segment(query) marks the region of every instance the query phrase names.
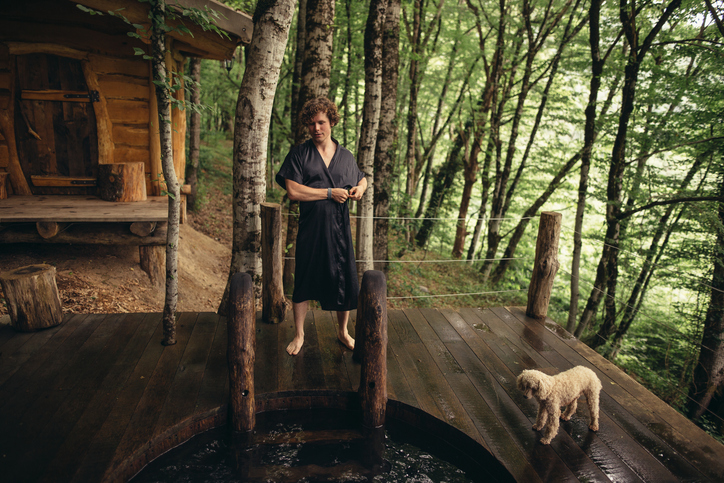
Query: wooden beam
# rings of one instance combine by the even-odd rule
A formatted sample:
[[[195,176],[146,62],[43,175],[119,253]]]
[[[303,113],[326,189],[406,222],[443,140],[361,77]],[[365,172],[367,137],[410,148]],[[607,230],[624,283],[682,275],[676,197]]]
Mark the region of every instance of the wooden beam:
[[[158,106],[155,88],[155,84],[153,84],[153,74],[152,69],[149,69],[149,131],[150,153],[150,177],[151,195],[159,196],[162,190],[160,184],[162,180],[161,147],[160,140],[159,121]]]
[[[24,174],[18,157],[12,118],[13,114],[12,101],[10,109],[0,111],[0,128],[7,143],[9,156],[8,171],[12,187],[15,194],[20,195],[32,195],[32,192],[28,184]]]
[[[92,102],[88,91],[44,90],[21,90],[21,99],[26,100],[56,101],[65,102],[78,102],[87,103]]]
[[[98,151],[98,161],[99,165],[110,164],[114,163],[114,143],[112,135],[113,126],[109,114],[107,102],[104,93],[101,91],[97,76],[89,61],[85,60],[81,63],[85,79],[89,90],[98,92],[99,98],[98,102],[92,103],[96,120]]]
[[[31,181],[34,186],[41,187],[81,187],[96,186],[96,177],[80,177],[58,176],[47,176],[31,175]]]
[[[130,232],[128,223],[75,223],[51,238],[43,238],[38,232],[35,223],[21,223],[15,224],[3,225],[0,231],[0,244],[17,243],[57,243],[87,245],[128,245],[132,246],[165,245],[167,228],[165,223],[159,223],[151,235],[144,237],[140,237]]]
[[[21,42],[6,42],[10,55],[17,55],[38,54],[42,53],[83,60],[87,59],[88,55],[88,52],[57,44],[47,43]]]
[[[262,248],[262,319],[269,323],[280,323],[284,321],[287,309],[282,280],[283,265],[282,250],[282,222],[281,205],[274,203],[260,203],[262,226],[261,240]]]
[[[45,221],[43,222],[36,222],[36,228],[40,236],[45,239],[49,239],[54,237],[64,230],[68,225],[68,223],[49,222]]]

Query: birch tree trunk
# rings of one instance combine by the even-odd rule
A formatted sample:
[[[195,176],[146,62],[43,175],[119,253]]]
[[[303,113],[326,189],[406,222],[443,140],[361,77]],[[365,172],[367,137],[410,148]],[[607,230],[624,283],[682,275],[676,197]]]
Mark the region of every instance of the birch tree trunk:
[[[389,204],[392,169],[398,146],[398,129],[396,119],[398,72],[399,66],[400,0],[389,0],[385,18],[382,46],[382,78],[385,79],[386,87],[381,93],[381,100],[380,119],[374,161],[374,177],[376,185],[374,189],[374,246],[373,255],[374,260],[388,260],[388,246]],[[375,270],[387,271],[388,263],[375,263]]]
[[[166,345],[174,345],[176,341],[175,315],[178,301],[178,251],[180,208],[180,189],[174,167],[173,158],[170,94],[168,85],[170,81],[165,60],[166,48],[165,26],[166,12],[166,6],[164,0],[156,0],[151,3],[152,39],[151,37],[153,74],[158,108],[158,121],[161,151],[162,169],[169,196],[168,205],[168,221],[166,251],[166,272],[165,295],[163,314],[163,327],[164,337],[162,343]]]
[[[188,207],[192,210],[196,210],[196,203],[198,176],[200,144],[201,122],[201,113],[196,109],[192,109],[190,114],[189,127],[189,156],[187,172],[187,178],[191,191],[187,198]],[[191,97],[190,102],[195,106],[199,106],[201,102],[200,70],[201,64],[201,59],[194,57],[190,59],[190,75],[195,84],[191,90]]]
[[[382,32],[388,0],[371,0],[364,41],[365,51],[365,93],[363,107],[363,118],[357,162],[360,169],[367,177],[368,187],[358,204],[357,245],[357,269],[359,279],[366,270],[373,270],[373,235],[374,227],[373,220],[374,176],[373,166],[380,115],[381,95],[382,51]]]
[[[252,40],[247,49],[247,63],[238,98],[235,118],[233,176],[234,180],[233,201],[233,234],[232,257],[228,281],[218,312],[225,316],[228,312],[228,300],[231,277],[238,272],[246,272],[252,276],[257,300],[261,298],[262,263],[261,258],[261,228],[260,203],[264,201],[266,193],[266,181],[265,172],[268,135],[275,93],[294,9],[294,0],[279,0],[270,6],[260,1],[254,16],[255,25]]]

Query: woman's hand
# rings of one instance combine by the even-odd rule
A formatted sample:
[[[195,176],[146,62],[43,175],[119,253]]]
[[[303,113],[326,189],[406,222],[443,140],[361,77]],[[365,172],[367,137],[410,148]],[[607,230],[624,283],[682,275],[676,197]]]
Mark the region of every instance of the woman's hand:
[[[366,178],[363,178],[358,185],[352,188],[349,192],[349,198],[353,200],[357,201],[361,200],[367,187],[367,183]]]
[[[331,196],[333,200],[341,204],[345,202],[350,196],[347,190],[343,188],[332,188],[331,192]]]

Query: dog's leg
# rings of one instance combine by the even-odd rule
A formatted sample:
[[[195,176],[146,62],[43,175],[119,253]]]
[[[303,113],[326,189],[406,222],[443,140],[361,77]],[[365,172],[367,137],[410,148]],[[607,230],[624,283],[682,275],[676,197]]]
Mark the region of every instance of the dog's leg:
[[[567,409],[566,410],[561,417],[561,419],[565,421],[569,421],[574,413],[576,412],[577,408],[577,398],[575,398],[571,403],[567,405]]]
[[[555,437],[558,431],[559,427],[559,419],[561,414],[560,407],[560,401],[554,401],[554,404],[547,406],[548,418],[543,436],[541,443],[546,445],[550,444],[551,440]]]
[[[545,402],[539,401],[539,408],[538,412],[537,419],[533,427],[534,430],[541,430],[545,426],[548,415]]]
[[[599,403],[600,389],[596,388],[586,392],[587,403],[589,407],[590,421],[589,429],[594,431],[598,431],[599,427]]]

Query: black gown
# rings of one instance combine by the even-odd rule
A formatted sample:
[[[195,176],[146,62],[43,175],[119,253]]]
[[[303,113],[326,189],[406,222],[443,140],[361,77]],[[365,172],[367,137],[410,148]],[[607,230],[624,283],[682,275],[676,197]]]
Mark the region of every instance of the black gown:
[[[326,200],[300,202],[299,225],[296,248],[296,263],[293,302],[297,303],[309,300],[318,300],[323,310],[344,311],[356,309],[359,290],[351,231],[348,202],[342,203]],[[332,139],[338,146],[328,168],[311,139],[291,149],[275,178],[278,184],[285,188],[287,179],[312,188],[353,188],[365,176],[359,169],[351,152]]]

